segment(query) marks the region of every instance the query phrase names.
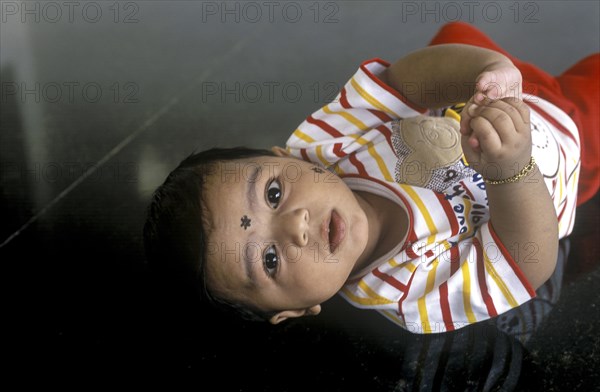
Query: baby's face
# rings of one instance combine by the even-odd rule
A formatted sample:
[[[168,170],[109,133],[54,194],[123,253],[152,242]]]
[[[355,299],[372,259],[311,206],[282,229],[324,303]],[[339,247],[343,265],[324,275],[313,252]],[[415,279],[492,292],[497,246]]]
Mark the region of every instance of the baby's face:
[[[204,189],[204,197],[209,217],[206,229],[208,236],[206,275],[208,289],[228,300],[252,305],[264,311],[305,309],[319,304],[333,296],[345,283],[357,261],[362,260],[368,237],[367,217],[353,193],[339,177],[311,163],[287,157],[262,157],[220,163],[209,177]]]

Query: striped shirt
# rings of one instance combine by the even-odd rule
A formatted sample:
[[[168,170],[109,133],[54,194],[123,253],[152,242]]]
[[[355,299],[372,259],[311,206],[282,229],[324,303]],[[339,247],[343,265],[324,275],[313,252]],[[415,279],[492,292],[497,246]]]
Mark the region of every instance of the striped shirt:
[[[292,155],[320,164],[339,175],[352,191],[367,191],[392,200],[405,210],[409,219],[408,233],[393,250],[350,277],[339,294],[356,307],[376,310],[395,323],[414,333],[432,333],[452,330],[499,315],[535,297],[535,292],[507,250],[512,244],[501,244],[491,224],[484,182],[480,174],[468,167],[442,191],[408,185],[397,180],[397,164],[399,159],[394,144],[395,127],[399,120],[420,115],[441,116],[441,111],[418,108],[377,78],[390,64],[379,59],[373,59],[363,63],[333,101],[309,116],[294,132],[287,141],[287,149]],[[559,234],[561,238],[571,233],[574,223],[579,167],[579,136],[576,126],[569,116],[551,103],[537,97],[525,97],[531,109],[533,153],[553,200],[559,222]],[[531,244],[531,260],[535,260],[535,244]]]

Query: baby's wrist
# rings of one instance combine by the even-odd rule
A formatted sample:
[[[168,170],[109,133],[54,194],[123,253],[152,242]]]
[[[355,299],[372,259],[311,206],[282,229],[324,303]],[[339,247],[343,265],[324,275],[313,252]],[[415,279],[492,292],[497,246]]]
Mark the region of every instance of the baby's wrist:
[[[495,178],[486,177],[486,175],[482,173],[483,178],[485,183],[489,185],[499,185],[519,182],[529,175],[535,172],[536,166],[535,160],[533,156],[531,156],[529,162],[525,165],[515,174],[509,177],[505,177],[496,175]]]

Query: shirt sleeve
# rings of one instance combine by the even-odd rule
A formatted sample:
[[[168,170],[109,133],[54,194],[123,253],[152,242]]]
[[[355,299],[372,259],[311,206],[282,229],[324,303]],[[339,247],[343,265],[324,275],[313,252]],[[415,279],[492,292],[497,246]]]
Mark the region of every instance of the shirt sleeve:
[[[389,63],[379,59],[373,59],[364,62],[353,76],[344,86],[333,101],[307,117],[291,135],[286,144],[288,152],[295,156],[308,161],[318,162],[327,167],[336,162],[340,157],[348,155],[368,143],[368,132],[390,121],[429,113],[427,109],[421,108],[409,102],[401,93],[382,82],[378,77],[389,67]]]

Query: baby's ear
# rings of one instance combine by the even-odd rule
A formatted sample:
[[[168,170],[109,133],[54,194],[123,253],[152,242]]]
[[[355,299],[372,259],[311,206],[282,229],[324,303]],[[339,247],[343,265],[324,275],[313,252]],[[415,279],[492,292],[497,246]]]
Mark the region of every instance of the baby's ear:
[[[271,146],[271,150],[276,156],[283,157],[290,157],[291,154],[284,148],[277,146],[273,146],[272,148]]]
[[[309,315],[316,315],[320,313],[321,309],[321,305],[316,305],[307,309],[295,310],[288,310],[279,312],[270,318],[269,321],[272,324],[278,324],[290,318],[295,318],[304,316]]]

